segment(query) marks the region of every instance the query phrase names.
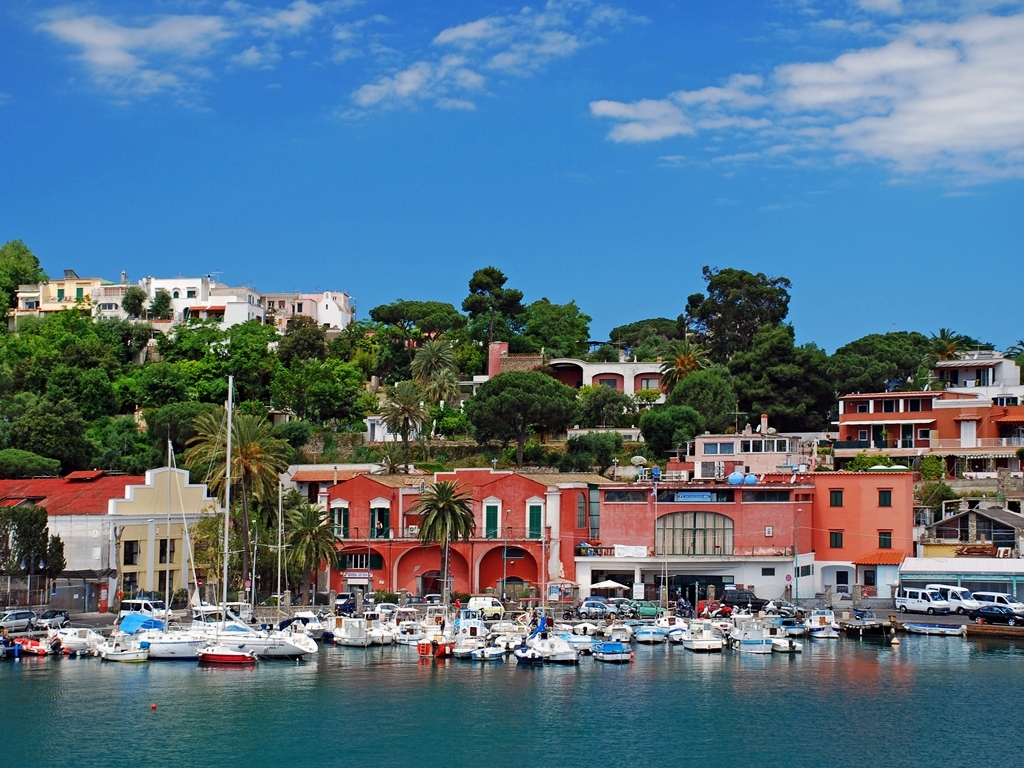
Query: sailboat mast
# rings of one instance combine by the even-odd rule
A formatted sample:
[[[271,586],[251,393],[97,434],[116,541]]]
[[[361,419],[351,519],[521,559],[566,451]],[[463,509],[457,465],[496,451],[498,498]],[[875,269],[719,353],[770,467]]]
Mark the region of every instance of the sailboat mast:
[[[165,581],[166,592],[165,613],[165,621],[170,612],[172,592],[171,569],[171,531],[170,522],[172,493],[171,481],[172,477],[171,466],[171,455],[172,445],[170,439],[168,439],[167,448],[167,483],[168,487],[167,508],[167,521],[165,553],[166,572]]]
[[[283,483],[279,480],[278,531],[277,554],[277,586],[276,595],[278,622],[280,622],[281,612],[281,601],[282,597],[281,588],[281,567],[283,536]]]
[[[228,377],[227,418],[225,489],[225,513],[223,551],[224,555],[223,570],[223,603],[226,611],[228,601],[228,571],[229,549],[230,504],[231,494],[232,420],[233,398],[233,376]]]

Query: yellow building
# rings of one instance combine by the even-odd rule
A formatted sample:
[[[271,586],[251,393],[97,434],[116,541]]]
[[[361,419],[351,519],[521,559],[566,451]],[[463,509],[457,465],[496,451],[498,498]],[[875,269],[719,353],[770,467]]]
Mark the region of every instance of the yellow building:
[[[10,314],[10,328],[15,329],[19,318],[29,316],[44,316],[67,309],[78,309],[91,316],[122,317],[121,300],[127,287],[126,283],[116,284],[101,278],[81,278],[72,270],[65,270],[63,278],[42,283],[19,286],[16,305]]]

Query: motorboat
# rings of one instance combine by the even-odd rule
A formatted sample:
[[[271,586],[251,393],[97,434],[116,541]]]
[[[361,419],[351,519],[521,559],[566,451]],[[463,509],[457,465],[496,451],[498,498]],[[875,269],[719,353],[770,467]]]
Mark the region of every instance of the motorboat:
[[[633,628],[627,624],[620,622],[614,622],[605,626],[600,632],[607,640],[614,642],[631,642],[634,632]]]
[[[484,647],[486,641],[481,637],[462,637],[457,640],[452,650],[452,656],[457,659],[468,659],[472,658],[472,653]]]
[[[608,641],[598,643],[593,646],[593,656],[595,660],[608,663],[628,663],[632,661],[634,657],[634,653],[629,645],[625,643]]]
[[[394,634],[394,643],[402,645],[415,645],[425,637],[423,627],[418,620],[406,619],[401,622]]]
[[[647,625],[649,626],[638,626],[634,632],[634,638],[637,643],[650,644],[656,644],[666,642],[666,630],[660,627]]]
[[[203,646],[197,653],[199,663],[204,664],[231,665],[246,665],[255,663],[259,658],[254,650],[244,651],[229,648],[219,644]]]
[[[801,653],[803,649],[803,644],[789,636],[782,635],[777,637],[772,637],[772,651],[782,653]]]
[[[283,621],[284,629],[257,630],[245,624],[228,612],[228,619],[219,621],[194,621],[191,628],[192,632],[201,634],[209,644],[223,644],[235,650],[244,651],[254,650],[262,659],[299,659],[316,653],[318,649],[316,642],[305,631],[301,622],[293,622],[287,625]]]
[[[682,637],[682,644],[685,649],[696,652],[717,652],[723,649],[725,640],[721,632],[710,619],[693,619],[689,624]]]
[[[744,653],[767,654],[772,653],[772,639],[766,630],[764,623],[758,620],[742,619],[735,625],[730,634],[730,642],[733,649]]]
[[[556,664],[578,664],[580,652],[559,635],[553,635],[545,631],[538,631],[527,640],[527,645],[543,655],[545,662]]]
[[[495,646],[503,649],[507,652],[511,652],[516,648],[522,645],[527,635],[520,633],[511,633],[507,634],[500,634],[493,638],[492,643]]]
[[[455,645],[455,641],[451,636],[438,633],[434,633],[426,636],[417,643],[417,651],[420,657],[448,658],[452,656]]]
[[[686,627],[676,627],[666,632],[666,638],[669,643],[678,644],[682,644],[686,631]]]
[[[836,621],[834,612],[829,609],[814,609],[804,623],[806,629],[809,636],[816,639],[834,639],[839,637],[839,626]]]
[[[591,652],[595,642],[594,638],[588,635],[582,634],[574,634],[570,632],[563,632],[557,634],[572,647],[577,649],[582,653],[586,654]]]
[[[116,662],[144,662],[148,660],[149,654],[149,643],[136,637],[119,632],[97,646],[97,652],[102,660]]]
[[[572,630],[573,634],[584,635],[582,634],[593,636],[597,634],[599,628],[598,625],[588,622],[582,622],[573,626]]]
[[[525,666],[536,666],[543,665],[545,661],[545,657],[539,650],[529,647],[524,644],[515,649],[513,653],[516,659],[518,665]]]
[[[21,655],[45,656],[51,654],[51,648],[49,643],[35,639],[20,637],[13,642],[19,646]]]
[[[367,636],[369,637],[371,645],[391,645],[394,641],[394,633],[388,623],[381,618],[381,615],[375,612],[363,614],[367,624]]]
[[[368,630],[368,623],[365,618],[357,617],[342,617],[340,626],[334,630],[334,640],[337,644],[349,647],[369,647],[372,643]]]
[[[294,618],[302,622],[306,633],[315,640],[321,640],[326,629],[326,625],[322,622],[320,617],[312,611],[305,610],[294,613]]]
[[[492,646],[484,646],[471,651],[470,658],[475,661],[504,661],[505,649]]]
[[[904,623],[903,627],[907,633],[916,634],[948,636],[966,636],[966,625],[951,625],[918,623]]]
[[[490,631],[483,620],[476,618],[467,618],[460,620],[457,624],[457,629],[455,637],[456,642],[464,640],[482,640],[486,638]]]
[[[769,625],[781,628],[787,636],[794,637],[804,636],[807,630],[803,623],[798,618],[781,616],[765,620]]]
[[[205,634],[184,630],[175,630],[163,631],[155,630],[141,633],[140,638],[149,643],[149,658],[155,660],[198,660],[198,651],[208,645],[210,641]]]
[[[69,627],[61,629],[52,629],[48,631],[48,638],[52,647],[54,637],[59,641],[61,651],[66,655],[72,656],[95,655],[97,647],[105,640],[103,636],[89,628],[74,628]]]
[[[681,617],[666,613],[658,617],[655,621],[654,626],[666,630],[666,633],[674,629],[685,629],[688,623]]]

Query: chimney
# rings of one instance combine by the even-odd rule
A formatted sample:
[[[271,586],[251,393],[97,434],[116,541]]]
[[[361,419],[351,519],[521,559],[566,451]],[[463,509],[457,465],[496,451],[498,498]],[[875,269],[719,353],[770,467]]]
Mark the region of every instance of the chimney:
[[[497,375],[501,372],[501,359],[507,355],[509,346],[508,342],[501,342],[497,341],[490,343],[488,350],[488,362],[487,373],[489,377],[493,377]]]
[[[760,431],[761,435],[766,435],[768,428],[768,414],[762,413],[760,417]]]
[[[128,280],[127,279],[127,272],[123,270],[122,269],[121,276],[121,285],[127,285]]]

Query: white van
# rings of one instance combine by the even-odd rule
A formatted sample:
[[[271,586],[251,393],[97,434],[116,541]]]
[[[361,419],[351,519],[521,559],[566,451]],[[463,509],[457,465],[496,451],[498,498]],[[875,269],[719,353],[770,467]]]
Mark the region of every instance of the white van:
[[[895,601],[896,608],[901,612],[917,612],[930,614],[949,614],[951,609],[950,604],[937,592],[925,588],[901,587],[898,592]]]
[[[1024,603],[1020,602],[1013,596],[1008,594],[992,592],[973,592],[973,598],[983,604],[988,603],[1002,605],[1010,608],[1018,615],[1024,615]]]
[[[971,592],[965,588],[953,585],[935,584],[928,584],[925,588],[932,591],[938,592],[950,605],[951,610],[962,615],[967,613],[980,607],[981,603],[973,597]]]
[[[483,596],[471,596],[467,608],[478,611],[485,619],[490,619],[499,618],[504,611],[504,607],[500,600],[493,596],[489,595]]]
[[[164,601],[152,599],[143,599],[125,599],[121,601],[118,614],[117,621],[119,622],[126,616],[131,613],[139,613],[165,621],[169,621],[177,618],[174,614],[167,609]]]

